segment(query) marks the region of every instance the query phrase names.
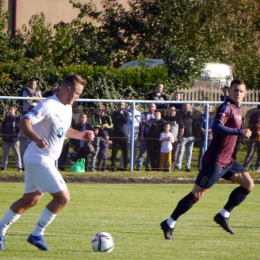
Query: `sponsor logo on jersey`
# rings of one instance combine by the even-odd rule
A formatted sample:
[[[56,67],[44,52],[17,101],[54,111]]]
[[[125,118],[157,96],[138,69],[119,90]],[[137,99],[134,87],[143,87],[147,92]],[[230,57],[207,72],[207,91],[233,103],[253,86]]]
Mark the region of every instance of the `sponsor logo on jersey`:
[[[60,138],[64,135],[64,129],[62,127],[60,128],[56,131],[56,135],[59,139]]]
[[[242,116],[241,115],[237,115],[236,117],[238,120],[242,120]]]
[[[224,104],[221,108],[221,110],[219,111],[223,112],[227,112],[229,109],[230,105],[228,104]]]

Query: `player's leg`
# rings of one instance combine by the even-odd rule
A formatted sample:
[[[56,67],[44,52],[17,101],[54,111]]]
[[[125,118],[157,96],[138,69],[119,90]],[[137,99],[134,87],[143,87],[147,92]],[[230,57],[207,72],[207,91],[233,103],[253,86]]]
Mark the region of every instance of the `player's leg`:
[[[227,174],[227,175],[222,177],[227,178],[229,174],[230,175],[229,179],[239,184],[240,184],[240,186],[235,188],[231,193],[229,197],[228,201],[224,207],[214,218],[214,219],[223,229],[232,234],[234,234],[234,232],[228,223],[228,219],[232,210],[237,206],[241,204],[246,198],[249,193],[254,189],[254,184],[253,180],[248,172],[246,172],[245,168],[240,165],[236,162],[235,162],[233,166]],[[242,172],[240,173],[233,173],[238,170],[242,170]]]
[[[184,214],[191,209],[194,204],[203,198],[210,188],[221,178],[222,174],[222,168],[215,166],[212,164],[202,164],[202,168],[197,177],[195,183],[193,190],[188,194],[180,200],[177,206],[170,217],[166,220],[161,223],[161,227],[164,232],[164,237],[167,239],[173,239],[172,235],[173,229],[179,217]]]
[[[162,229],[163,230],[165,239],[172,240],[173,240],[172,233],[177,220],[180,216],[184,214],[193,207],[194,204],[204,197],[204,196],[208,191],[210,189],[205,189],[195,184],[193,190],[188,194],[180,200],[170,217],[166,220],[164,221],[160,224]]]
[[[45,160],[42,160],[40,165],[31,163],[25,161],[26,165],[26,171],[30,171],[30,176],[34,181],[39,188],[42,193],[48,192],[52,195],[52,199],[45,208],[39,218],[33,231],[29,237],[27,241],[38,248],[42,250],[49,250],[44,241],[43,235],[45,230],[51,223],[55,218],[58,212],[66,205],[67,205],[70,199],[70,194],[67,188],[67,186],[61,175],[55,166],[53,160],[45,158]]]
[[[0,250],[4,250],[4,241],[5,241],[4,237],[9,227],[20,218],[20,217],[25,211],[34,206],[39,202],[42,196],[42,195],[37,189],[37,191],[30,193],[25,193],[22,198],[21,198],[12,204],[4,216],[0,223]]]

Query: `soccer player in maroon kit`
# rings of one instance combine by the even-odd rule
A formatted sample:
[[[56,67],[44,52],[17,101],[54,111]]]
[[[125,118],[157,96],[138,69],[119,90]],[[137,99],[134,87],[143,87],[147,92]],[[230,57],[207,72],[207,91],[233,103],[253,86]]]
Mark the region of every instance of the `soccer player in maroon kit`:
[[[213,138],[211,143],[203,157],[202,163],[202,167],[197,177],[192,191],[179,201],[171,216],[160,224],[162,230],[163,230],[165,239],[174,240],[172,235],[175,224],[179,217],[186,212],[207,193],[210,188],[221,178],[234,181],[240,185],[232,191],[226,204],[222,210],[214,217],[214,221],[229,233],[234,234],[233,229],[229,226],[228,219],[231,211],[242,202],[253,189],[254,187],[254,183],[251,177],[245,168],[232,159],[232,155],[238,135],[243,135],[248,138],[252,135],[250,129],[241,129],[242,123],[242,111],[240,107],[243,99],[246,93],[246,84],[240,79],[234,79],[231,83],[229,91],[229,98],[222,104],[218,108],[212,128],[213,134]]]

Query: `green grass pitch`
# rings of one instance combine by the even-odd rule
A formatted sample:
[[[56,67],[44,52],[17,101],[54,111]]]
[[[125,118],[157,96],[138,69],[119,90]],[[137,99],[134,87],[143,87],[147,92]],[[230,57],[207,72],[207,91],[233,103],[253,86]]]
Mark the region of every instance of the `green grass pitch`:
[[[174,233],[175,241],[168,241],[163,238],[163,234],[159,226],[160,222],[169,216],[179,200],[191,190],[192,184],[68,184],[71,195],[71,202],[56,218],[52,224],[45,231],[45,241],[52,251],[44,252],[39,250],[26,242],[28,236],[33,229],[40,213],[51,198],[49,194],[45,194],[39,204],[25,213],[8,231],[6,235],[5,251],[0,251],[0,259],[22,259],[26,260],[55,259],[122,259],[127,260],[154,259],[158,260],[165,259],[219,259],[260,259],[259,253],[260,243],[260,220],[259,216],[260,192],[259,185],[256,185],[255,189],[242,204],[231,213],[230,224],[236,233],[232,235],[226,232],[213,222],[213,217],[225,204],[230,193],[236,186],[235,184],[216,184],[205,197],[183,216],[178,220]],[[0,219],[12,202],[20,197],[23,192],[23,183],[0,183]],[[92,251],[90,242],[93,235],[100,231],[111,233],[115,241],[115,249],[110,253],[96,253]]]

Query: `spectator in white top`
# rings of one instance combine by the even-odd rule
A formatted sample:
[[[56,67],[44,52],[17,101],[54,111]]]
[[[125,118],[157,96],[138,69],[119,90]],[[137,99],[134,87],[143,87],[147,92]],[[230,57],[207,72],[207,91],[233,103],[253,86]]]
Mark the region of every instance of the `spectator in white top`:
[[[170,131],[171,126],[169,122],[166,122],[164,126],[164,133],[163,131],[160,135],[159,141],[161,142],[160,155],[160,170],[157,172],[162,172],[163,169],[167,169],[167,172],[171,172],[172,166],[172,151],[173,147],[172,145],[174,142],[174,137],[172,133]]]

